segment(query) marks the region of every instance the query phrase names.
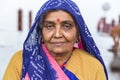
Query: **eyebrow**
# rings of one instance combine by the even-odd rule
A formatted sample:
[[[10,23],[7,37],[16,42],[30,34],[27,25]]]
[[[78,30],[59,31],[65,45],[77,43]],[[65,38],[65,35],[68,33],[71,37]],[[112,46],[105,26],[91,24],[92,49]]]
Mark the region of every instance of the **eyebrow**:
[[[66,21],[62,21],[62,23],[70,23],[75,24],[73,21],[67,20]]]
[[[54,24],[54,21],[50,21],[46,20],[46,21],[43,22],[45,23],[49,23]]]

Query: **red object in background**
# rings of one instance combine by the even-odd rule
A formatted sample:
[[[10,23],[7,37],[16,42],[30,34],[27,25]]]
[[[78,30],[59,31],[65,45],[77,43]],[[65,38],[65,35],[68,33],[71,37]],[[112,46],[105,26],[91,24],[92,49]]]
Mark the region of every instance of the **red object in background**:
[[[29,11],[29,29],[30,29],[32,25],[31,26],[32,22],[32,11]]]
[[[20,8],[18,11],[18,31],[22,31],[22,10]]]
[[[97,29],[98,33],[101,29],[102,19],[100,19],[98,23]]]
[[[113,19],[112,18],[111,27],[114,27],[115,25],[115,20]]]
[[[107,18],[103,17],[99,20],[97,28],[98,33],[99,31],[102,32],[106,32],[106,19]]]

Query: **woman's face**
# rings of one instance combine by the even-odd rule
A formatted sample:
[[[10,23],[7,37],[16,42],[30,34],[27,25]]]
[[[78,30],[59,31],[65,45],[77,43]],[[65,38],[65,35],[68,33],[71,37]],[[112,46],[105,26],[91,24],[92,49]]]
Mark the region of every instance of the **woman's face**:
[[[45,17],[44,22],[42,28],[42,36],[44,43],[45,44],[47,48],[50,53],[61,54],[68,53],[72,52],[75,41],[76,43],[77,37],[77,29],[74,21],[71,15],[64,11],[61,10],[57,11],[49,12]]]

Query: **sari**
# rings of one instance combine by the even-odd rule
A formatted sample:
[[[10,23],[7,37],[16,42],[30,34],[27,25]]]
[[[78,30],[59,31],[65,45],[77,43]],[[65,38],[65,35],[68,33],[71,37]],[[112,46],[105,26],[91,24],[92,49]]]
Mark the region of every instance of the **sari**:
[[[42,42],[42,36],[41,38],[40,33],[39,20],[44,13],[51,10],[64,10],[70,13],[74,18],[76,22],[78,29],[78,30],[80,33],[81,40],[80,40],[82,44],[78,44],[78,48],[80,48],[82,46],[83,49],[91,55],[93,56],[100,61],[104,68],[105,74],[106,74],[106,78],[108,79],[107,75],[107,71],[104,63],[100,53],[89,31],[86,24],[85,23],[83,18],[78,7],[73,1],[69,0],[48,0],[40,9],[36,15],[34,22],[32,26],[24,43],[23,48],[23,56],[22,73],[22,80],[79,80],[73,73],[68,70],[66,70],[66,72],[63,71],[65,67],[63,67],[61,68],[52,57]],[[66,74],[70,74],[72,77],[71,79],[69,75]]]

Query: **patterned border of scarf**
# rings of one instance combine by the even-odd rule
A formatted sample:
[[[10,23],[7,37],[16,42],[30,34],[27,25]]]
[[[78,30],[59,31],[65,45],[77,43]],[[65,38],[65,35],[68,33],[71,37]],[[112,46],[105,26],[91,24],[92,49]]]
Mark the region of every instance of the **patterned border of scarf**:
[[[75,3],[70,0],[49,0],[44,4],[38,12],[36,16],[35,21],[32,26],[24,43],[23,50],[23,59],[22,76],[21,80],[25,80],[26,73],[28,77],[29,75],[29,79],[32,80],[61,80],[59,75],[57,75],[57,71],[51,63],[47,57],[44,50],[43,51],[42,45],[40,33],[40,29],[38,23],[40,16],[45,12],[49,10],[65,10],[70,13],[75,18],[76,22],[77,23],[81,38],[82,42],[83,49],[84,49],[89,53],[99,60],[102,64],[104,67],[104,72],[105,70],[107,80],[108,80],[108,78],[107,71],[102,58],[98,49],[96,46],[96,45],[83,19],[79,9]]]

